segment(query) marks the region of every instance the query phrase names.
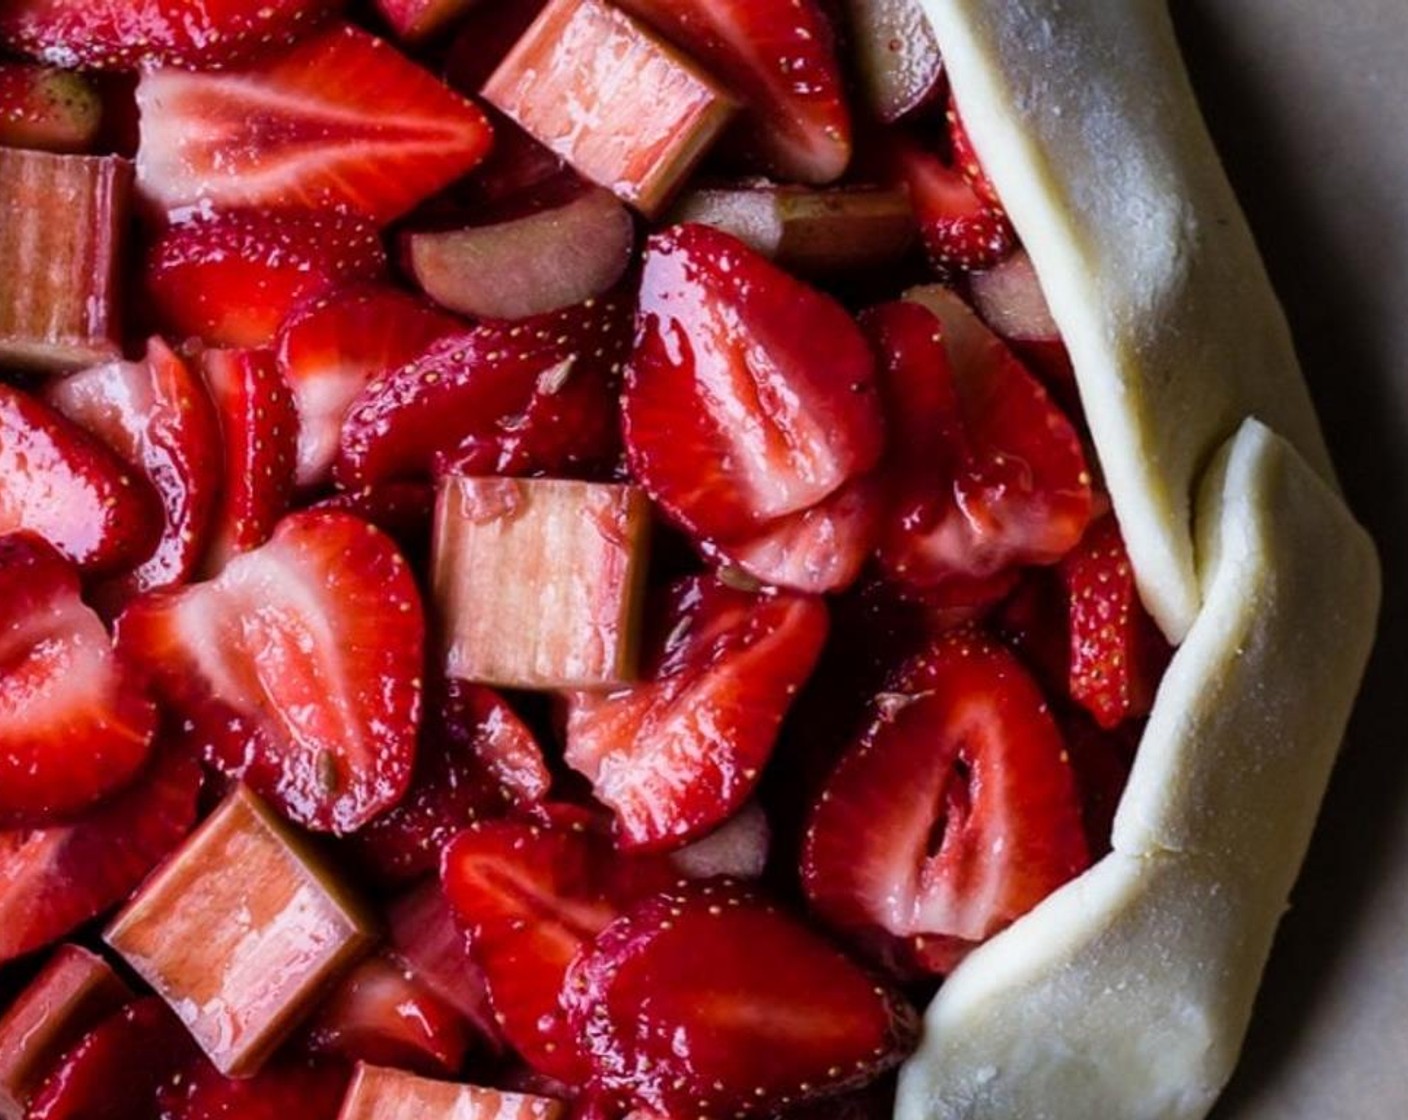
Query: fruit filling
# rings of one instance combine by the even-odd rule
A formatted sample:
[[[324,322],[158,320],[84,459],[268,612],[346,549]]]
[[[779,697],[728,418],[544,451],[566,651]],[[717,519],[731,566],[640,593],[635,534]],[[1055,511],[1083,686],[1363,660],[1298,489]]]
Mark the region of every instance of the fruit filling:
[[[1072,365],[1029,258],[949,94],[942,57],[915,0],[380,0],[343,9],[333,0],[7,0],[0,16],[0,601],[0,1120],[422,1117],[631,1120],[890,1114],[894,1070],[916,1046],[923,1004],[968,955],[1099,859],[1170,649],[1145,611],[1082,415]]]

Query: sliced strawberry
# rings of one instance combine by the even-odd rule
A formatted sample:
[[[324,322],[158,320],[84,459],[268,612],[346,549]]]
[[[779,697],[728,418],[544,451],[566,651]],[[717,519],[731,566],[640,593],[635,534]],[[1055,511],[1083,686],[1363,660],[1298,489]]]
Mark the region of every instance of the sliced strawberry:
[[[336,1063],[311,1063],[285,1058],[266,1063],[255,1076],[237,1079],[225,1077],[203,1056],[188,1064],[179,1075],[163,1085],[156,1096],[161,1120],[336,1120],[351,1074],[346,1067]]]
[[[1064,707],[1058,713],[1058,718],[1080,789],[1087,844],[1093,858],[1098,858],[1111,849],[1113,822],[1130,774],[1143,728],[1141,720],[1128,721],[1113,729],[1102,729],[1082,710]]]
[[[493,1014],[483,973],[470,954],[467,936],[455,919],[440,883],[438,878],[428,880],[392,901],[387,908],[387,951],[422,983],[474,1027],[486,1048],[497,1053],[504,1049],[504,1041]]]
[[[352,215],[296,211],[249,210],[191,217],[171,225],[157,238],[147,257],[146,287],[158,325],[172,338],[195,336],[214,346],[257,347],[272,345],[278,328],[295,307],[342,284],[375,277],[385,269],[385,252],[374,226]]]
[[[154,1115],[158,1087],[195,1057],[196,1047],[180,1022],[161,999],[151,995],[126,1006],[93,1029],[62,1057],[30,1101],[25,1120],[147,1120]]]
[[[492,133],[484,113],[383,41],[352,25],[336,24],[279,55],[236,73],[218,74],[160,70],[145,75],[137,89],[143,124],[136,168],[139,191],[164,210],[197,205],[228,209],[248,207],[307,207],[351,212],[383,225],[470,170],[487,154]]]
[[[965,629],[945,634],[895,675],[875,701],[871,725],[839,763],[812,810],[803,850],[803,883],[811,903],[826,920],[863,943],[880,945],[890,962],[923,972],[947,972],[972,948],[1031,908],[1089,863],[1075,780],[1062,738],[1039,689],[1010,652],[975,630]]]
[[[1108,516],[1089,528],[1079,545],[1063,560],[1060,571],[1069,605],[1070,668],[1069,687],[1071,697],[1092,714],[1099,725],[1109,730],[1132,717],[1148,714],[1172,650],[1141,603],[1131,564],[1114,517]]]
[[[83,76],[51,67],[0,62],[0,145],[65,153],[80,153],[90,150],[97,135],[102,115],[102,104],[92,86]],[[5,17],[0,14],[0,26]]]
[[[938,156],[907,140],[897,138],[893,154],[896,173],[908,187],[919,223],[921,235],[931,263],[940,271],[985,269],[996,265],[1017,247],[1015,234],[1004,213],[984,200],[961,170],[947,166]]]
[[[593,1085],[670,1116],[768,1114],[779,1107],[861,1086],[906,1057],[917,1038],[917,1015],[898,993],[883,988],[821,936],[756,893],[724,879],[707,883],[683,887],[647,900],[607,927],[569,970],[566,999],[572,1023],[587,1045],[594,1071]]]
[[[427,483],[386,483],[351,491],[337,491],[308,508],[338,510],[350,513],[376,526],[393,539],[413,565],[420,567],[429,553],[432,523],[436,497],[434,487]]]
[[[811,594],[827,593],[847,587],[855,581],[871,551],[881,524],[883,488],[873,473],[848,484],[810,508],[774,519],[755,537],[726,544],[706,544],[705,554],[738,568],[763,583]]]
[[[888,307],[871,313],[872,334],[882,355],[885,395],[893,430],[889,473],[893,496],[878,556],[887,574],[906,585],[928,591],[956,582],[960,601],[993,602],[1011,589],[1010,570],[1023,565],[1056,563],[1079,540],[1094,511],[1091,478],[1077,432],[1037,381],[951,290],[933,286],[915,290],[911,297],[932,314],[923,320],[908,309]]]
[[[860,332],[842,306],[793,278],[731,236],[703,225],[682,225],[657,234],[647,243],[635,348],[628,368],[622,405],[624,433],[631,470],[665,511],[698,539],[728,542],[753,538],[772,520],[810,508],[874,465],[882,447],[882,423],[873,383],[873,359]]]
[[[320,511],[286,517],[267,544],[234,558],[214,581],[179,590],[156,593],[136,601],[117,621],[119,649],[149,675],[158,693],[183,720],[183,731],[215,766],[274,802],[291,819],[314,829],[352,832],[401,800],[410,782],[419,717],[424,628],[419,595],[407,565],[386,536],[351,515]]]
[[[994,187],[979,162],[969,134],[960,117],[953,99],[950,94],[945,114],[954,166],[963,174],[980,200],[997,213],[1004,213],[1002,203]]]
[[[493,689],[460,682],[444,684],[424,723],[415,777],[409,791],[397,806],[370,823],[353,839],[362,864],[383,882],[402,883],[436,870],[446,844],[476,819],[503,816],[513,804],[533,806],[546,798],[551,777],[541,751],[532,734]]]
[[[720,825],[747,799],[772,751],[783,716],[818,659],[827,633],[827,611],[822,601],[788,593],[756,594],[732,588],[714,577],[694,577],[671,586],[653,614],[655,628],[642,657],[642,683],[610,693],[569,693],[566,761],[592,781],[596,797],[616,813],[619,845],[626,848],[678,847]]]
[[[64,936],[85,921],[125,898],[154,866],[175,847],[195,823],[197,798],[202,777],[198,762],[176,751],[163,751],[133,783],[71,824],[0,832],[0,962],[7,961]]]
[[[256,6],[245,0],[146,0],[138,5],[129,0],[9,0],[0,12],[0,42],[17,51],[69,68],[126,70],[161,65],[210,68],[245,59],[283,43],[292,43],[302,32],[336,6],[334,0],[265,0]]]
[[[157,721],[155,708],[117,661],[102,621],[83,601],[76,569],[44,540],[24,532],[0,537],[0,827],[49,822],[76,814],[129,781],[146,761]]]
[[[511,821],[480,822],[464,832],[446,850],[442,867],[442,883],[457,917],[469,933],[472,954],[484,972],[497,1020],[510,1044],[539,1071],[572,1085],[582,1085],[590,1071],[558,1000],[568,967],[576,953],[629,904],[672,883],[678,876],[668,862],[650,857],[617,856],[607,838],[586,826],[574,815],[559,815],[553,828]]]
[[[219,573],[234,555],[256,548],[268,539],[279,520],[288,509],[293,488],[295,451],[298,426],[293,399],[270,351],[262,350],[208,350],[201,355],[201,373],[215,406],[223,449],[223,486],[213,520],[204,566],[207,573]]]
[[[50,383],[44,397],[57,410],[98,437],[150,482],[165,511],[163,531],[152,552],[129,572],[99,589],[104,606],[120,605],[135,594],[186,582],[203,552],[215,511],[222,475],[219,425],[206,388],[184,361],[159,338],[151,338],[143,361],[107,363]]]
[[[817,0],[789,0],[785,3],[759,3],[755,0],[618,0],[618,6],[642,19],[694,57],[744,99],[746,107],[741,123],[743,144],[768,173],[781,179],[813,183],[828,183],[843,175],[851,156],[851,125],[832,28]]]
[[[1058,697],[1068,693],[1069,683],[1070,647],[1068,606],[1059,568],[1034,568],[1024,571],[1017,587],[992,616],[992,628],[1019,656],[1048,695]]]
[[[411,1070],[431,1076],[457,1073],[475,1037],[471,1024],[402,966],[380,953],[358,964],[339,984],[309,1023],[305,1045],[314,1053],[346,1061]]]
[[[45,539],[86,572],[109,572],[141,560],[159,536],[160,509],[153,493],[100,441],[40,401],[8,385],[0,384],[0,534],[27,530]]]
[[[476,4],[478,0],[375,0],[375,6],[378,13],[400,39],[409,43],[415,43],[428,39],[455,22]]]
[[[306,489],[327,481],[337,449],[341,425],[348,408],[371,380],[405,365],[439,339],[464,329],[461,321],[400,290],[385,285],[367,285],[337,291],[298,309],[280,326],[276,344],[279,365],[293,393],[298,413],[297,485]]]
[[[471,474],[561,473],[609,469],[617,457],[616,383],[619,366],[629,342],[629,317],[622,303],[610,298],[516,322],[485,321],[466,333],[441,340],[408,365],[372,382],[348,411],[334,474],[347,490],[392,480],[425,479],[437,471]]]

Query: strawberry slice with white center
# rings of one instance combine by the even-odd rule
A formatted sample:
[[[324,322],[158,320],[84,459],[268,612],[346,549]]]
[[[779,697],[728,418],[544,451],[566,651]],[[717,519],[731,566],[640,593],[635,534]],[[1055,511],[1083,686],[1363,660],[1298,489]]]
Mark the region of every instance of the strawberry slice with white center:
[[[159,861],[172,851],[195,823],[201,776],[200,764],[190,756],[168,749],[160,752],[134,782],[72,823],[44,828],[0,831],[0,964],[62,938],[84,922],[126,898]]]
[[[444,890],[461,924],[469,932],[471,953],[484,972],[495,1015],[510,1045],[538,1071],[573,1086],[582,1086],[591,1072],[559,1000],[569,965],[581,949],[628,906],[678,880],[678,874],[665,859],[615,854],[608,838],[597,833],[578,811],[557,807],[551,828],[514,821],[481,822],[465,830],[445,851],[441,874]]]
[[[611,468],[618,456],[619,442],[616,403],[619,368],[629,346],[630,317],[627,308],[613,297],[514,322],[486,321],[465,332],[440,340],[409,364],[373,381],[351,407],[343,426],[335,477],[348,490],[394,480],[424,480],[438,473],[522,475],[592,473]]]
[[[659,505],[697,539],[725,542],[754,538],[769,521],[810,508],[874,465],[880,453],[883,433],[870,350],[850,315],[831,298],[794,279],[731,235],[701,225],[685,224],[654,235],[647,244],[634,349],[627,372],[623,402],[623,428],[631,470]]]
[[[1092,526],[1076,548],[1063,561],[1059,570],[1069,605],[1069,691],[1073,700],[1088,710],[1102,728],[1111,729],[1131,718],[1147,714],[1172,651],[1140,600],[1131,564],[1114,517],[1108,516]]]
[[[209,350],[201,355],[201,372],[215,406],[223,447],[223,484],[203,567],[210,574],[218,573],[233,555],[258,547],[268,539],[279,519],[287,512],[293,488],[295,454],[298,425],[293,399],[270,351],[261,350]]]
[[[1019,917],[1089,863],[1076,781],[1061,735],[1036,684],[1010,652],[976,630],[963,629],[943,635],[894,675],[874,703],[872,723],[837,765],[811,812],[802,857],[803,884],[810,902],[821,916],[904,971],[947,973],[970,949]]]
[[[159,338],[152,338],[143,361],[106,363],[49,383],[44,398],[61,413],[94,434],[148,480],[161,500],[165,524],[154,549],[134,569],[100,588],[104,607],[122,603],[135,594],[186,582],[203,552],[221,485],[220,431],[214,409],[201,379]]]
[[[616,813],[619,846],[640,849],[678,847],[712,830],[732,815],[751,794],[772,752],[784,714],[818,659],[827,634],[827,613],[823,601],[785,592],[758,594],[729,587],[715,577],[694,577],[671,586],[652,614],[656,630],[643,654],[641,683],[611,692],[569,693],[566,761],[592,781],[595,796]]]
[[[294,210],[249,210],[188,217],[165,228],[149,250],[144,279],[154,316],[166,334],[175,338],[196,337],[213,346],[258,347],[272,345],[279,327],[297,306],[343,284],[378,277],[386,268],[385,252],[374,225],[354,215]]]
[[[763,168],[779,179],[821,184],[833,181],[844,173],[851,157],[851,123],[831,24],[816,0],[761,3],[756,0],[617,0],[617,5],[651,25],[724,82],[745,101],[740,140]]]
[[[301,488],[317,487],[329,479],[345,413],[371,380],[405,365],[439,339],[464,330],[461,321],[426,302],[390,286],[368,285],[339,290],[295,310],[279,329],[276,345],[279,367],[293,393],[298,415],[296,484]]]
[[[165,210],[198,205],[226,209],[249,207],[301,207],[352,212],[384,225],[478,165],[490,148],[492,131],[482,111],[380,39],[352,25],[336,24],[269,60],[235,72],[206,74],[163,69],[144,75],[136,92],[143,119],[136,167],[139,192]]]
[[[950,583],[973,586],[1025,565],[1055,563],[1079,541],[1094,511],[1091,478],[1077,431],[1038,382],[952,291],[935,286],[915,289],[908,298],[929,313],[923,320],[908,308],[883,307],[871,312],[872,332],[883,358],[884,382],[894,437],[891,451],[892,507],[879,552],[888,575],[911,587],[928,590]]]
[[[350,1079],[350,1070],[340,1063],[299,1061],[287,1056],[265,1064],[254,1077],[227,1078],[202,1056],[197,1058],[159,1088],[155,1097],[160,1120],[285,1120],[336,1120]]]
[[[293,41],[338,5],[333,0],[264,0],[254,5],[245,0],[52,0],[8,0],[0,12],[0,42],[12,49],[68,68],[128,70],[159,65],[211,68],[229,64]]]
[[[183,722],[183,731],[218,769],[245,782],[298,823],[322,831],[351,832],[401,800],[411,780],[419,718],[424,629],[420,597],[409,568],[386,536],[348,514],[318,511],[286,517],[267,544],[236,557],[211,582],[139,598],[117,621],[119,649],[149,676],[158,694]]]
[[[41,538],[23,532],[0,538],[0,826],[46,822],[73,815],[129,781],[146,760],[157,722],[155,708],[117,661],[102,621],[83,601],[75,568]]]
[[[0,534],[29,530],[46,540],[86,572],[111,572],[141,560],[159,537],[161,518],[155,495],[102,442],[39,400],[8,385],[0,384]]]
[[[986,201],[961,169],[946,165],[938,156],[901,137],[896,137],[891,155],[895,175],[907,185],[920,226],[920,232],[931,263],[942,272],[950,270],[969,271],[993,267],[1008,256],[1017,246],[1016,236],[1004,212]]]
[[[819,934],[755,892],[725,879],[679,888],[647,900],[607,927],[571,967],[566,996],[572,1022],[586,1043],[594,1069],[593,1086],[667,1116],[770,1116],[780,1107],[834,1094],[869,1082],[907,1056],[917,1037],[917,1015],[898,993],[883,987]]]

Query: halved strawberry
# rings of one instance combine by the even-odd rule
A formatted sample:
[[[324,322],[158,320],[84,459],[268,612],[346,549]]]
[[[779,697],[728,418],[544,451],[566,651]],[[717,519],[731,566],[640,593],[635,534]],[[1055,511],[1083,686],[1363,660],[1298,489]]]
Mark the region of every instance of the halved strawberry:
[[[0,145],[65,153],[87,152],[96,138],[102,117],[102,104],[93,87],[83,76],[51,67],[5,62],[0,62]]]
[[[222,476],[219,423],[205,387],[182,359],[159,338],[149,340],[145,358],[139,362],[116,362],[97,366],[48,384],[44,398],[61,413],[94,434],[151,483],[164,509],[164,527],[154,549],[130,571],[101,587],[100,596],[105,608],[123,603],[134,594],[186,582],[202,554],[213,519]]]
[[[279,370],[271,352],[263,350],[206,350],[201,356],[201,373],[215,407],[223,450],[223,481],[203,566],[208,575],[220,572],[233,556],[264,544],[288,508],[293,488],[295,452],[298,426],[292,395]]]
[[[218,74],[160,70],[144,75],[137,91],[143,126],[136,167],[139,191],[164,210],[197,205],[226,209],[250,207],[303,207],[351,212],[383,225],[473,168],[490,150],[491,130],[483,112],[380,39],[354,26],[338,23],[273,58],[237,72]]]
[[[919,223],[921,235],[931,263],[940,271],[985,269],[996,265],[1017,247],[1016,236],[1004,212],[985,201],[960,169],[948,166],[937,156],[907,139],[896,137],[892,156],[896,174],[908,187]]]
[[[887,307],[871,313],[872,332],[883,359],[885,397],[893,427],[890,465],[892,503],[878,554],[889,576],[917,590],[943,590],[947,583],[978,590],[996,578],[990,595],[965,596],[977,602],[999,600],[1010,588],[1010,571],[1023,565],[1055,563],[1078,542],[1094,511],[1091,478],[1077,431],[1037,381],[952,291],[932,285],[909,294],[930,315],[922,319],[909,309]]]
[[[286,1057],[265,1064],[255,1076],[240,1079],[224,1077],[205,1057],[198,1057],[162,1086],[156,1095],[161,1120],[336,1120],[350,1077],[350,1069],[336,1062],[308,1062]]]
[[[159,997],[149,996],[130,1004],[103,1021],[64,1054],[29,1103],[25,1120],[147,1120],[155,1114],[158,1088],[195,1057],[196,1047],[179,1020]]]
[[[43,540],[26,532],[0,537],[0,827],[45,823],[72,816],[128,782],[146,761],[157,721],[155,708],[117,661],[102,621],[83,601],[76,569]]]
[[[8,961],[64,936],[83,922],[125,898],[163,857],[173,850],[195,822],[201,771],[197,761],[176,751],[163,750],[130,786],[70,824],[0,832],[0,962]]]
[[[569,693],[566,761],[592,781],[596,797],[615,811],[619,845],[625,848],[676,848],[720,825],[749,797],[772,751],[783,716],[818,659],[827,633],[827,611],[822,601],[784,592],[757,594],[731,588],[715,577],[694,577],[673,584],[651,614],[654,629],[642,656],[642,682],[608,693]]]
[[[811,811],[802,858],[803,885],[818,914],[902,971],[946,973],[971,949],[1028,910],[1089,863],[1075,778],[1060,733],[1037,686],[1011,653],[976,630],[963,629],[941,636],[894,676],[875,700],[871,725],[836,767]]]
[[[272,345],[279,326],[298,305],[343,284],[375,277],[384,271],[387,259],[375,227],[362,218],[347,214],[300,211],[247,210],[188,217],[165,228],[147,253],[145,286],[157,324],[168,336],[180,339],[194,336],[213,346],[258,347]]]
[[[496,1016],[507,1040],[536,1069],[571,1085],[582,1086],[590,1070],[559,1000],[568,967],[579,950],[631,903],[672,883],[679,876],[664,859],[617,855],[606,837],[594,831],[574,813],[559,809],[552,827],[509,821],[479,822],[465,831],[446,849],[442,866],[442,884],[456,915],[469,934],[472,955],[483,970]]]
[[[760,3],[756,0],[619,0],[617,5],[653,26],[732,88],[745,101],[741,141],[767,172],[781,179],[813,183],[831,182],[843,175],[851,156],[851,124],[832,27],[817,0]]]
[[[409,43],[416,43],[432,37],[457,20],[475,4],[478,0],[375,0],[376,10],[400,39]]]
[[[755,892],[724,879],[670,890],[642,903],[608,926],[570,968],[565,996],[573,1025],[585,1042],[593,1067],[593,1086],[669,1116],[771,1114],[777,1107],[844,1091],[868,1082],[906,1057],[917,1038],[917,1016],[901,995],[880,985],[820,935]]]
[[[431,1076],[454,1075],[459,1069],[475,1037],[472,1027],[463,1017],[406,969],[382,953],[363,960],[342,980],[309,1022],[304,1045],[313,1053],[347,1061],[411,1070]]]
[[[540,748],[524,724],[492,689],[460,682],[444,683],[424,722],[412,786],[398,804],[359,831],[352,840],[362,864],[383,882],[406,882],[437,869],[444,848],[459,832],[478,819],[503,816],[514,803],[531,806],[545,799],[551,779]]]
[[[110,572],[141,560],[160,535],[160,510],[154,494],[101,441],[35,398],[6,384],[0,384],[0,534],[29,531],[45,539],[86,572]]]
[[[405,365],[440,338],[463,330],[462,322],[424,301],[387,285],[367,285],[336,291],[295,310],[279,329],[276,344],[279,365],[294,397],[298,415],[297,485],[306,489],[326,482],[336,455],[341,425],[347,410],[370,381]]]
[[[1002,203],[993,185],[981,166],[967,130],[962,121],[951,93],[945,111],[953,164],[965,177],[980,200],[997,213],[1004,213]]]
[[[1100,726],[1109,730],[1130,718],[1147,714],[1172,650],[1142,605],[1129,558],[1114,517],[1109,515],[1089,528],[1077,547],[1062,562],[1060,572],[1069,605],[1070,674],[1069,687],[1071,698],[1091,713]]]
[[[289,515],[264,546],[234,558],[212,582],[139,598],[117,621],[119,649],[150,677],[159,695],[183,721],[183,732],[222,772],[243,780],[297,822],[322,831],[351,832],[399,801],[410,783],[419,717],[424,628],[419,594],[406,564],[386,536],[351,515],[318,511]]]
[[[138,5],[129,0],[9,0],[0,12],[0,42],[12,49],[68,68],[125,70],[163,65],[209,68],[230,64],[292,41],[336,6],[335,0],[266,0],[256,5],[244,0],[144,0]]]
[[[567,473],[609,469],[617,457],[616,378],[629,341],[629,314],[614,297],[516,322],[487,321],[462,334],[440,340],[410,364],[372,382],[352,406],[343,427],[335,477],[347,490],[392,480],[419,480],[440,473],[490,474]]]
[[[647,243],[635,348],[628,368],[622,405],[624,434],[632,472],[669,515],[699,539],[724,543],[756,537],[773,520],[810,508],[874,465],[880,453],[884,430],[873,383],[874,363],[864,338],[847,312],[830,298],[791,277],[732,236],[702,225],[681,225],[655,235]]]
[[[429,552],[436,495],[434,487],[428,483],[402,483],[393,482],[369,486],[353,491],[336,491],[308,508],[339,510],[355,515],[380,529],[393,539],[412,564],[419,567],[424,563]]]

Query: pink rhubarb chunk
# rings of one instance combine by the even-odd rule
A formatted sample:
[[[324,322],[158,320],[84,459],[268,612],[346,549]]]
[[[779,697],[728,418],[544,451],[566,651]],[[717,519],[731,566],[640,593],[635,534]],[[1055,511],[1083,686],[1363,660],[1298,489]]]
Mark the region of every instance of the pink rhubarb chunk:
[[[550,1098],[511,1093],[470,1085],[430,1080],[396,1070],[359,1064],[337,1120],[477,1120],[561,1120],[568,1109],[563,1102]]]

